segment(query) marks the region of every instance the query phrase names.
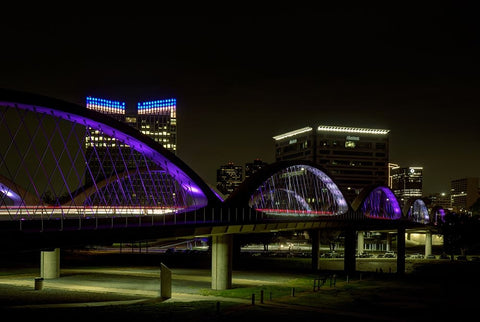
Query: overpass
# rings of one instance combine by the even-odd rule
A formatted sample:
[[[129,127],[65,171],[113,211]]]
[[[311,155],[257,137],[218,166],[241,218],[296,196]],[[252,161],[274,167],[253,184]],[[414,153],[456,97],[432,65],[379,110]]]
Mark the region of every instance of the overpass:
[[[354,202],[348,204],[329,172],[307,161],[279,162],[265,167],[247,180],[225,200],[221,199],[190,167],[160,144],[129,126],[105,115],[68,102],[28,93],[0,90],[0,136],[2,140],[0,151],[0,239],[11,249],[37,249],[42,251],[42,272],[51,272],[52,277],[59,276],[59,248],[124,241],[203,236],[212,236],[212,289],[231,288],[231,271],[233,235],[238,234],[293,230],[310,230],[312,237],[312,268],[318,268],[320,232],[324,230],[344,231],[345,237],[345,271],[354,272],[357,244],[362,242],[361,232],[371,230],[397,231],[397,272],[404,272],[404,231],[419,229],[431,232],[441,218],[441,208],[430,214],[421,200],[413,202],[409,209],[401,210],[392,192],[385,186],[366,187]],[[92,143],[93,132],[99,140]]]

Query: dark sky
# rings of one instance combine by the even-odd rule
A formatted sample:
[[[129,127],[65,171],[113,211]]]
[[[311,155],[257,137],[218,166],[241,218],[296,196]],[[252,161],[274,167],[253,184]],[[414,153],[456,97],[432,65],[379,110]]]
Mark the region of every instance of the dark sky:
[[[451,179],[480,175],[479,78],[480,66],[478,17],[474,8],[452,5],[426,8],[414,7],[293,9],[269,15],[171,16],[90,16],[36,19],[11,17],[0,21],[0,87],[37,93],[84,105],[86,96],[90,95],[127,102],[127,106],[135,106],[138,101],[173,97],[177,98],[178,128],[178,156],[211,185],[215,185],[216,168],[230,161],[242,165],[256,158],[274,162],[274,135],[306,126],[322,124],[390,129],[390,160],[403,166],[424,166],[424,191],[429,192],[448,191]]]

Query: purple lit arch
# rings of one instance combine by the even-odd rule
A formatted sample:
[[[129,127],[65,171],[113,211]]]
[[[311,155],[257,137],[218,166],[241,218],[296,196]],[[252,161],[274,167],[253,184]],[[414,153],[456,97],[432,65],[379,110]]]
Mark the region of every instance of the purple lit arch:
[[[426,224],[430,222],[430,220],[429,213],[424,201],[420,199],[416,199],[409,207],[407,217],[411,220],[418,223]]]
[[[361,210],[364,215],[369,218],[382,219],[400,219],[402,215],[401,209],[395,196],[391,190],[387,187],[379,186],[370,191],[368,195],[363,201]]]
[[[311,165],[305,164],[295,164],[279,169],[275,172],[270,174],[262,183],[258,184],[256,188],[251,194],[248,205],[258,211],[270,214],[281,215],[295,214],[311,216],[330,215],[340,215],[348,212],[348,204],[337,186],[328,175],[319,169]]]
[[[53,154],[50,145],[52,141],[63,142],[63,151],[53,156],[54,160],[53,168],[57,176],[62,182],[73,178],[76,186],[67,187],[67,195],[54,194],[52,202],[45,201],[42,193],[47,192],[45,187],[35,186],[35,174],[25,173],[34,189],[34,193],[37,201],[27,200],[32,193],[32,188],[26,193],[22,193],[12,187],[18,188],[18,184],[10,185],[7,178],[1,181],[0,189],[3,196],[9,198],[7,202],[18,206],[34,204],[38,206],[58,207],[69,206],[79,207],[92,195],[102,190],[118,189],[110,193],[120,193],[123,187],[112,188],[116,182],[131,180],[132,175],[136,175],[137,179],[150,173],[164,173],[175,182],[175,188],[170,189],[166,184],[152,192],[160,194],[165,193],[178,197],[181,193],[184,201],[188,198],[188,205],[180,205],[183,212],[198,209],[209,205],[220,204],[221,200],[216,196],[211,188],[192,170],[172,153],[153,140],[127,125],[103,114],[78,105],[34,94],[4,90],[0,90],[1,121],[10,140],[15,140],[18,131],[31,131],[30,136],[43,136],[46,142],[45,153]],[[74,161],[82,160],[90,162],[85,152],[78,152],[78,147],[85,143],[81,143],[81,137],[76,137],[73,128],[75,126],[84,127],[86,131],[97,131],[106,138],[110,138],[130,151],[127,159],[123,159],[125,166],[117,173],[106,173],[102,176],[95,177],[88,176],[90,183],[86,182],[82,184],[83,174],[79,171],[60,168],[60,160],[70,160],[71,164],[70,168],[75,168]],[[21,122],[20,126],[10,126],[6,121],[5,116],[9,110],[32,112],[33,118],[41,123],[32,131],[27,129],[26,113],[18,112],[17,119]],[[70,132],[65,135],[75,137],[77,147],[73,151],[67,147],[67,137],[53,138],[60,133],[59,126],[60,122],[56,119],[71,125]],[[19,160],[20,166],[6,170],[7,175],[13,183],[21,174],[20,170],[27,158],[26,155],[21,155]],[[50,134],[51,138],[46,137],[47,133],[40,133],[47,128],[42,123],[46,116],[53,120],[55,129]],[[126,161],[137,160],[133,156],[133,151],[141,156],[139,162],[135,161],[137,168],[130,173]],[[13,143],[10,148],[4,149],[2,153],[18,154]],[[6,167],[6,156],[1,155],[2,167]],[[123,191],[122,200],[129,196],[130,191]],[[140,169],[141,165],[152,166],[152,169]],[[42,162],[42,152],[37,153],[38,159]],[[98,159],[98,165],[103,168],[102,159]],[[108,207],[109,203],[104,200],[103,205]],[[121,148],[109,148],[118,152]],[[144,190],[149,195],[153,195],[151,191]],[[39,171],[33,168],[32,172]],[[127,206],[136,206],[131,203]]]

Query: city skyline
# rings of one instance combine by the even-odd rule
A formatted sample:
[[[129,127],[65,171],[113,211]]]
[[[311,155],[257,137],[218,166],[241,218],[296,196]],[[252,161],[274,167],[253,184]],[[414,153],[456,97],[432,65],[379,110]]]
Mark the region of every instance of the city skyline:
[[[305,123],[390,129],[390,161],[403,167],[423,166],[425,193],[449,191],[451,180],[480,176],[480,135],[476,110],[478,106],[478,25],[468,7],[446,7],[416,8],[377,9],[373,8],[328,10],[311,14],[295,10],[289,15],[185,16],[129,17],[101,16],[73,17],[69,20],[48,20],[2,21],[2,34],[6,50],[1,52],[0,87],[36,93],[83,105],[85,97],[89,95],[127,102],[126,106],[160,97],[176,97],[178,114],[177,155],[209,184],[215,186],[216,168],[227,163],[243,164],[257,158],[271,164],[274,160],[274,136],[303,127]]]

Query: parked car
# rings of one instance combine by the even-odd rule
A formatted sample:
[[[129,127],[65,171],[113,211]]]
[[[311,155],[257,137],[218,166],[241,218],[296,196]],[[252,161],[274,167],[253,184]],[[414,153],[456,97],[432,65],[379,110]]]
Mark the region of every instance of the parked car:
[[[432,254],[428,255],[427,254],[426,259],[436,259],[436,256]]]
[[[390,251],[389,251],[384,254],[384,258],[395,258],[396,256],[394,252]]]
[[[420,253],[414,253],[416,254],[412,254],[411,257],[411,258],[418,259],[423,259],[424,257],[424,255]]]
[[[363,252],[359,254],[358,257],[361,258],[369,258],[373,257],[373,254],[367,253],[368,252]]]

